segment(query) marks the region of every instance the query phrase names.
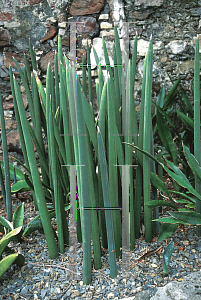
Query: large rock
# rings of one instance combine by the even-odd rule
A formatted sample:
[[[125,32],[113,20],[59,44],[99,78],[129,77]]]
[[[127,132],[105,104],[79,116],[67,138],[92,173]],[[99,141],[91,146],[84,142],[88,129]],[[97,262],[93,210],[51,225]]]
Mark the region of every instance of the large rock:
[[[192,69],[194,69],[195,62],[190,60],[190,61],[183,62],[180,66],[180,69],[182,73],[184,73],[188,72]],[[200,63],[200,69],[201,67],[201,61]]]
[[[148,39],[147,41],[143,39],[139,39],[138,42],[137,47],[137,51],[140,57],[141,56],[146,56],[148,52],[149,43]],[[158,42],[153,43],[153,51],[158,50],[156,49],[160,49],[162,42],[160,41],[156,41]],[[131,51],[133,51],[134,44],[134,40],[131,40],[130,43],[131,47]]]
[[[47,1],[43,1],[43,5],[40,5],[39,1],[32,1],[32,5],[29,7],[20,7],[16,8],[15,16],[16,24],[9,28],[9,33],[11,37],[12,44],[19,50],[23,52],[24,51],[29,48],[29,37],[31,40],[31,42],[34,47],[38,46],[40,44],[40,40],[44,38],[47,29],[45,25],[47,16],[52,17],[52,12],[50,7]],[[8,23],[9,26],[9,22]]]
[[[7,134],[7,144],[8,150],[9,152],[13,152],[22,153],[22,149],[20,139],[19,133],[18,129],[12,131]],[[33,147],[34,145],[34,151],[36,151],[36,148],[33,142],[32,143]]]
[[[150,300],[151,295],[152,296],[157,292],[157,288],[150,288],[152,289],[145,290],[138,293],[136,293],[136,295],[132,297],[127,297],[119,299],[120,300]],[[161,300],[163,300],[162,298]]]
[[[70,12],[71,15],[85,15],[90,14],[97,13],[103,8],[105,0],[104,2],[104,0],[96,1],[98,0],[93,1],[87,0],[74,0],[71,7]]]
[[[51,70],[54,70],[55,65],[54,64],[55,53],[53,52],[48,52],[46,55],[41,58],[40,62],[40,66],[43,72],[46,72],[48,66],[48,62],[49,64],[50,62]]]
[[[41,43],[42,43],[47,40],[50,39],[51,39],[56,35],[57,31],[58,30],[54,27],[56,26],[54,26],[49,23],[45,26],[47,27],[47,31],[44,37],[44,38],[41,39]]]
[[[162,287],[153,288],[137,293],[135,296],[131,297],[126,297],[119,300],[143,300],[141,299],[148,300],[190,300],[188,299],[196,300],[200,300],[201,298],[201,271],[198,271],[184,277],[182,282],[174,281],[170,282],[166,285]]]
[[[7,141],[8,151],[13,151],[20,152],[22,151],[20,139],[18,130],[16,130],[9,132],[7,135]]]
[[[172,41],[165,46],[166,48],[170,48],[172,53],[174,54],[178,54],[183,52],[184,51],[187,44],[185,41],[181,40],[174,40]]]
[[[1,11],[0,14],[0,20],[3,21],[12,21],[13,18],[13,14],[8,12]]]
[[[82,35],[82,38],[86,38],[91,37],[91,38],[98,34],[99,30],[99,25],[94,17],[88,17],[81,16],[77,17],[74,17],[70,18],[70,22],[78,22],[76,26],[77,32],[78,34]]]
[[[154,296],[149,299],[152,300],[187,300],[191,299],[196,300],[200,300],[201,298],[201,271],[197,272],[193,272],[192,274],[185,276],[182,282],[174,281],[167,284],[166,286],[158,288],[158,290]]]
[[[125,21],[124,5],[122,1],[123,0],[108,0],[108,3],[110,8],[110,12],[112,19],[116,24],[117,21],[118,25],[120,25],[119,21],[123,20]],[[114,25],[116,25],[115,23]]]
[[[153,11],[154,10],[147,9],[146,10],[142,10],[136,11],[129,15],[130,18],[133,18],[137,20],[144,20],[148,18],[151,13],[152,15]]]

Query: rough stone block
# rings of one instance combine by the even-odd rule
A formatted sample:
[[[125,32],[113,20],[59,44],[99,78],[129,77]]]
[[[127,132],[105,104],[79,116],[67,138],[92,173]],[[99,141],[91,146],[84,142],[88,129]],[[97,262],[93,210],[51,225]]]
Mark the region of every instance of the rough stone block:
[[[149,299],[152,300],[173,300],[171,299],[180,300],[187,300],[191,299],[196,300],[200,300],[201,298],[201,271],[197,272],[193,272],[192,274],[185,276],[183,281],[182,282],[174,281],[169,283],[165,286],[160,288],[158,288],[158,290],[154,296]]]

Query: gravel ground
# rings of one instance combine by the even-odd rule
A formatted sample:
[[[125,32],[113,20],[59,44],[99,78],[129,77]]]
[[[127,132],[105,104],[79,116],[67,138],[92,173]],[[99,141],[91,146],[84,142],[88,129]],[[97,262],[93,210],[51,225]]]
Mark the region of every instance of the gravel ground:
[[[195,271],[199,271],[201,264],[201,239],[196,237],[196,228],[192,227],[177,228],[179,230],[167,240],[158,243],[156,238],[152,243],[145,243],[143,235],[136,243],[135,250],[127,254],[127,263],[123,265],[123,273],[120,259],[117,263],[118,275],[115,279],[110,279],[109,258],[108,249],[102,249],[102,269],[98,270],[92,269],[92,283],[89,285],[84,285],[82,277],[82,272],[83,250],[82,245],[74,241],[74,245],[67,248],[64,254],[60,254],[57,259],[51,260],[48,253],[47,244],[43,234],[36,232],[30,235],[20,244],[9,244],[25,256],[25,264],[21,269],[14,265],[6,272],[0,280],[0,299],[25,299],[29,300],[36,299],[52,300],[57,299],[118,299],[135,296],[135,299],[147,300],[157,292],[156,287],[160,287],[174,280],[182,281],[183,277]],[[172,240],[175,244],[170,264],[168,277],[163,278],[162,274],[163,270],[163,252],[166,247]],[[36,214],[32,203],[26,203],[25,224],[31,220]],[[71,227],[72,236],[75,236],[75,230]],[[141,256],[146,253],[148,253],[146,257]]]

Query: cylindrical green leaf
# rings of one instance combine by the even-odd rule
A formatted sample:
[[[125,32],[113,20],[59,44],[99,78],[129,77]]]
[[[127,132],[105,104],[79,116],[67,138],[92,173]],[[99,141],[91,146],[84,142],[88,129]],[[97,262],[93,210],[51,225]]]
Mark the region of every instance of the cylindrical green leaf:
[[[196,42],[195,59],[195,63],[194,84],[194,153],[195,157],[200,165],[201,165],[201,142],[200,137],[201,139],[200,132],[200,80],[199,59],[199,40],[198,38]],[[196,177],[195,180],[195,189],[201,196],[201,183]],[[196,201],[196,211],[197,213],[201,213],[201,205],[200,201]],[[197,232],[198,236],[201,236],[201,228],[197,226]]]
[[[110,198],[109,182],[108,175],[106,159],[105,151],[103,141],[100,131],[98,127],[98,134],[97,132],[98,138],[98,149],[99,153],[100,169],[102,185],[104,203],[104,207],[110,208],[112,205]],[[111,278],[115,278],[117,275],[116,259],[115,250],[114,229],[112,219],[112,213],[110,209],[106,209],[105,212],[107,230],[108,248],[109,252],[110,270],[110,274]]]
[[[151,128],[152,124],[151,119],[151,106],[152,84],[152,70],[153,58],[153,54],[152,37],[150,40],[147,58],[146,80],[145,89],[145,93],[144,116],[144,122],[143,145],[143,150],[149,153],[150,153],[150,149],[151,141],[150,139],[151,135]],[[147,242],[151,242],[152,240],[152,235],[151,210],[146,206],[146,202],[150,201],[150,160],[148,156],[143,155],[143,175],[144,197],[144,213],[145,235],[145,241]]]
[[[28,127],[28,121],[26,117],[26,114],[22,98],[19,87],[15,79],[14,78],[14,82],[16,97],[20,118],[22,125],[23,133],[25,140],[26,149],[27,151],[30,168],[33,181],[33,185],[34,185],[37,202],[39,209],[47,243],[50,255],[52,259],[56,258],[58,256],[58,252],[56,243],[48,212],[46,204],[46,202],[40,178],[37,164],[33,147],[31,138]]]
[[[85,135],[86,133],[86,127],[84,122],[82,104],[80,90],[81,89],[77,88],[77,117],[78,147],[80,170],[80,188],[81,186],[80,193],[81,207],[83,208],[81,221],[82,229],[83,251],[83,278],[85,284],[91,284],[91,210],[87,208],[89,208],[91,204],[90,197],[89,169],[87,155],[87,140]]]
[[[11,223],[12,219],[12,209],[11,190],[10,176],[9,167],[8,153],[7,146],[6,132],[4,116],[3,104],[1,96],[1,92],[0,94],[0,115],[1,127],[1,131],[3,150],[4,169],[5,179],[6,197],[6,208],[7,218]]]

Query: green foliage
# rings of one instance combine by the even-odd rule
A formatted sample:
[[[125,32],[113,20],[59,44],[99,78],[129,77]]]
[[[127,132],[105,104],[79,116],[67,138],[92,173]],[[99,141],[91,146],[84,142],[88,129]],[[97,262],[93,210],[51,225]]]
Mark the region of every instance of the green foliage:
[[[11,191],[10,180],[9,163],[7,145],[6,132],[4,116],[3,104],[1,96],[1,92],[0,95],[0,113],[1,133],[2,138],[3,152],[4,165],[5,181],[5,188],[4,185],[1,166],[0,165],[1,172],[0,177],[0,181],[3,193],[3,198],[4,204],[6,211],[8,220],[11,222],[12,220],[12,210]]]
[[[30,41],[31,69],[25,56],[25,69],[24,73],[15,59],[14,60],[26,91],[33,127],[27,120],[19,86],[10,68],[11,83],[15,112],[25,164],[28,175],[23,174],[16,169],[18,182],[13,185],[12,192],[31,190],[36,210],[40,213],[25,229],[22,236],[26,236],[36,229],[45,234],[51,259],[58,257],[57,241],[60,253],[64,253],[64,246],[69,244],[69,236],[67,218],[69,214],[69,201],[77,220],[77,231],[78,241],[83,241],[83,279],[85,284],[91,284],[91,232],[92,236],[95,269],[101,268],[101,249],[100,236],[102,241],[102,246],[109,249],[110,273],[112,278],[117,277],[116,259],[120,259],[120,248],[130,243],[130,250],[135,249],[135,238],[139,238],[141,209],[141,199],[143,195],[145,234],[146,241],[152,241],[152,221],[162,222],[159,231],[159,241],[169,237],[177,229],[179,224],[200,225],[199,214],[191,214],[196,202],[201,200],[201,194],[191,183],[187,174],[178,168],[177,163],[181,162],[185,169],[187,160],[192,173],[197,179],[201,178],[200,163],[189,148],[188,138],[195,125],[191,103],[184,90],[180,86],[180,77],[166,96],[164,86],[160,91],[155,107],[155,115],[151,116],[152,75],[153,55],[152,37],[150,40],[148,52],[144,62],[140,121],[138,125],[134,101],[134,90],[137,50],[137,38],[135,36],[132,63],[127,56],[123,62],[117,29],[115,26],[115,42],[113,46],[114,79],[105,42],[102,40],[108,78],[104,78],[97,52],[93,50],[98,69],[99,80],[96,84],[96,92],[99,109],[99,113],[96,119],[93,110],[94,101],[92,93],[90,50],[87,43],[87,66],[84,56],[82,62],[82,83],[74,68],[63,54],[60,35],[58,38],[58,54],[55,52],[55,72],[48,64],[46,76],[46,87],[43,86],[38,76],[36,58]],[[155,163],[166,171],[175,184],[175,194],[183,197],[177,202],[185,204],[186,211],[180,210],[163,182],[161,168],[159,178],[156,174]],[[22,226],[22,206],[14,213],[13,224],[2,218],[0,228],[11,230],[16,226]],[[73,182],[71,167],[77,165],[76,183],[78,191],[77,203],[72,190],[69,198],[70,178]],[[169,263],[173,248],[171,243],[164,253],[163,273],[167,276]],[[159,160],[154,157],[154,135],[158,132],[163,145],[162,152],[158,153]],[[158,207],[166,206],[175,210],[168,218],[158,219]],[[122,239],[121,234],[122,218],[130,221],[130,241],[127,228]],[[186,127],[180,136],[175,125],[175,119],[178,115]],[[32,141],[36,148],[40,159],[42,182],[39,174]],[[186,188],[197,200],[177,190],[179,185]],[[157,199],[157,189],[168,196],[168,200]],[[56,216],[57,233],[52,229],[51,219]],[[175,107],[175,97],[179,97],[180,112]],[[45,150],[43,135],[45,135],[48,145],[48,155]],[[135,189],[133,166],[137,162]],[[127,192],[121,192],[127,178]],[[152,208],[156,219],[152,220]],[[197,89],[197,84],[195,79],[195,96]],[[0,168],[0,179],[2,184],[2,173]],[[152,201],[150,193],[150,183],[152,190]],[[86,78],[86,70],[88,74],[88,86]],[[173,142],[174,136],[178,136],[177,140]],[[75,214],[76,204],[79,209]],[[9,173],[14,176],[13,169]],[[122,64],[124,68],[118,68]],[[134,146],[134,152],[130,145]]]
[[[22,226],[19,227],[14,229],[6,235],[0,240],[0,279],[3,275],[12,264],[15,263],[20,267],[24,264],[25,259],[23,255],[21,254],[16,253],[7,245],[17,236],[19,236]],[[2,259],[2,256],[3,252],[6,256]]]
[[[19,227],[21,227],[23,226],[24,212],[24,203],[20,204],[22,205],[19,205],[13,215],[13,222],[10,222],[6,219],[1,216],[0,217],[0,230],[3,234],[4,232],[5,228],[7,233]],[[14,240],[17,242],[19,242],[21,239],[21,235],[22,237],[23,229],[22,231],[21,229],[19,234],[15,236]]]
[[[42,224],[40,215],[39,215],[29,222],[29,223],[26,227],[22,235],[22,237],[26,237],[33,232],[37,230],[41,233],[44,234],[43,226]],[[55,218],[56,214],[55,210],[52,206],[48,206],[49,210],[48,209],[50,219]],[[65,211],[67,211],[71,208],[70,207],[69,205],[65,205]],[[54,230],[54,235],[57,240],[58,240],[58,238]]]
[[[183,152],[182,151],[182,142],[188,147],[193,154],[194,150],[194,135],[193,137],[194,129],[194,111],[188,95],[182,87],[180,82],[180,78],[176,81],[174,83],[169,74],[168,75],[173,85],[167,96],[165,98],[165,90],[163,85],[157,99],[156,103],[152,102],[155,107],[155,111],[152,117],[153,122],[154,126],[154,135],[156,138],[156,133],[158,132],[160,138],[163,146],[159,148],[163,149],[163,155],[170,156],[176,166],[178,160],[178,162],[182,163],[184,170],[188,177],[193,176],[189,169]],[[176,105],[177,103],[180,109],[178,110]],[[183,128],[182,133],[180,128]]]
[[[172,170],[172,171],[165,166],[164,163],[160,162],[150,154],[142,150],[135,146],[132,146],[154,160],[162,167],[166,170],[170,177],[174,180],[181,186],[185,188],[196,197],[196,200],[190,197],[184,194],[184,193],[172,191],[186,198],[186,199],[182,200],[178,200],[178,203],[185,203],[185,206],[189,207],[194,208],[196,201],[201,201],[201,196],[192,186],[188,180],[185,175],[179,168],[165,158],[165,161]],[[170,218],[164,218],[152,220],[154,221],[163,222],[172,224],[170,227],[166,225],[161,226],[159,233],[159,241],[163,239],[167,238],[177,229],[176,224],[200,225],[201,216],[200,213],[196,213],[192,211],[189,211],[189,209],[185,209],[185,211],[181,210],[174,212],[168,212],[173,216]],[[191,154],[188,148],[183,143],[183,150],[190,167],[195,177],[200,181],[201,179],[201,170],[200,166],[195,158],[193,154]],[[169,203],[165,201],[151,201],[145,204],[150,207],[161,206],[165,206],[174,207]]]
[[[166,248],[163,254],[163,275],[164,277],[168,275],[168,269],[171,257],[174,247],[174,242],[171,242]]]

